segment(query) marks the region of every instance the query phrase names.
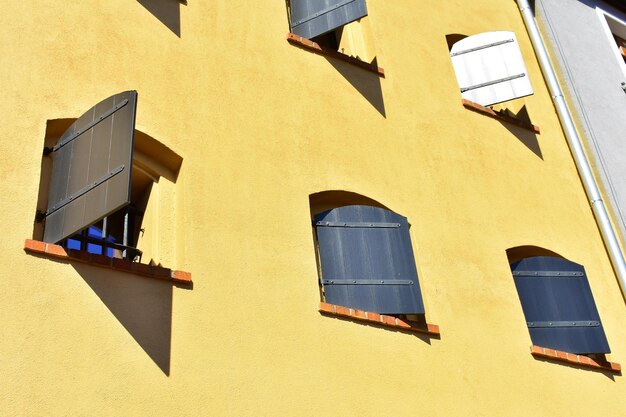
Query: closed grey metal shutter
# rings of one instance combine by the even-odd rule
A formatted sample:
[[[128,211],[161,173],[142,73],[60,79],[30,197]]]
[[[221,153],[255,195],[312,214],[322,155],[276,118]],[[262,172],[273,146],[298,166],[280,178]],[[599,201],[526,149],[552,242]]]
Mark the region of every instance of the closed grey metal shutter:
[[[412,247],[406,218],[390,211],[376,207],[355,205],[336,208],[316,216],[314,222],[316,229],[324,290],[326,302],[361,310],[386,314],[424,314],[424,309]]]
[[[610,349],[600,319],[583,266],[562,258],[552,257],[529,257],[511,265],[513,276],[532,340],[534,345],[577,354],[600,353],[609,353]]]
[[[338,28],[368,15],[365,0],[291,0],[291,5],[290,9],[291,17],[291,31],[295,34],[310,39]]]
[[[87,227],[130,203],[130,188],[137,91],[127,91],[108,98],[100,102],[85,113],[64,133],[52,150],[53,166],[47,209],[45,215],[44,242],[56,243]]]

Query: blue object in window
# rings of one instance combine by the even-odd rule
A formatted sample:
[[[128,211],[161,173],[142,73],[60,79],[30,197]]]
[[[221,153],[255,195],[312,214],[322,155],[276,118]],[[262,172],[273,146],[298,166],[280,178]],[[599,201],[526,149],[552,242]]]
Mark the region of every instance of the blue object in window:
[[[76,250],[81,250],[81,242],[79,236],[75,236],[75,238],[67,238],[67,249]],[[102,240],[102,230],[95,226],[90,226],[87,230],[87,236],[91,238]],[[103,254],[103,245],[94,243],[87,243],[87,247],[86,249],[88,253],[97,254]],[[108,247],[106,251],[105,255],[109,257],[113,257],[114,253],[113,248]],[[116,239],[109,235],[106,239],[107,242],[115,243]]]

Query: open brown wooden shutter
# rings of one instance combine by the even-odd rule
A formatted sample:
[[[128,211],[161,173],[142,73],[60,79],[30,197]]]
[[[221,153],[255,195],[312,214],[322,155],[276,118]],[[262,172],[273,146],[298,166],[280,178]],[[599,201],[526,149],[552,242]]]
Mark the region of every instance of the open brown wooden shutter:
[[[417,314],[424,313],[424,309],[412,247],[406,218],[396,213],[381,208],[355,205],[336,208],[316,216],[314,222],[316,229],[324,290],[326,302],[366,311],[388,314]]]
[[[527,258],[511,265],[513,276],[532,341],[534,345],[577,354],[600,353],[609,353],[610,349],[600,319],[583,266],[562,258],[554,257],[540,256]]]
[[[290,9],[291,17],[291,32],[305,38],[310,39],[338,28],[368,15],[365,0],[291,0],[291,5]]]
[[[94,106],[79,118],[62,136],[51,152],[53,160],[52,175],[47,209],[45,215],[44,242],[56,243],[86,228],[106,216],[129,204],[137,91],[128,91],[110,97]]]

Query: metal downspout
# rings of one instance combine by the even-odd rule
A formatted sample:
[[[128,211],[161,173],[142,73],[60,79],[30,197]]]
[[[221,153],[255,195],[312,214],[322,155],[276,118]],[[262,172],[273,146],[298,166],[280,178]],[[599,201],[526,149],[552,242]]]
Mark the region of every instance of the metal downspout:
[[[561,90],[536,23],[533,12],[527,0],[517,0],[518,5],[543,73],[546,80],[561,123],[576,165],[598,224],[621,288],[622,294],[626,300],[626,264],[603,201],[581,144],[580,138],[576,130],[570,113],[567,107]]]

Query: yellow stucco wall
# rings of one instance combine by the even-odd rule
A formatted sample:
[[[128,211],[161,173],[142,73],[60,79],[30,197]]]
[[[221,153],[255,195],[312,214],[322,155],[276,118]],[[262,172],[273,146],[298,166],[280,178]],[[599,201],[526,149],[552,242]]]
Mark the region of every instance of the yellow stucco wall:
[[[378,63],[387,72],[384,79],[356,67],[307,52],[286,42],[288,26],[284,2],[207,1],[142,1],[126,0],[66,2],[30,0],[4,3],[0,15],[0,91],[5,92],[0,104],[0,190],[5,235],[0,241],[0,321],[0,414],[14,416],[83,415],[343,416],[580,415],[626,415],[625,378],[534,359],[528,350],[531,343],[504,250],[519,245],[543,246],[585,266],[612,352],[611,360],[626,363],[626,333],[624,303],[514,1],[368,1],[368,24]],[[184,158],[176,183],[161,179],[151,202],[157,207],[148,236],[156,262],[193,273],[193,289],[83,265],[73,265],[24,254],[23,241],[32,236],[43,144],[48,119],[75,118],[103,98],[131,88],[139,91],[137,127]],[[428,321],[441,326],[441,339],[431,339],[321,316],[308,195],[326,190],[347,190],[367,196],[408,217]],[[468,35],[491,30],[512,30],[517,34],[535,92],[521,102],[543,132],[537,136],[462,108],[444,36],[455,32]],[[541,157],[530,149],[538,143]]]

